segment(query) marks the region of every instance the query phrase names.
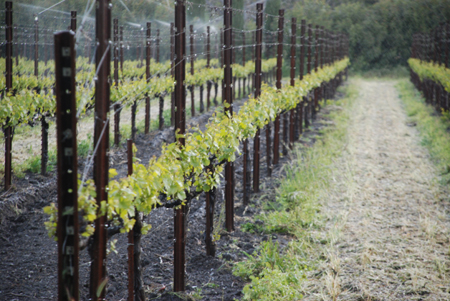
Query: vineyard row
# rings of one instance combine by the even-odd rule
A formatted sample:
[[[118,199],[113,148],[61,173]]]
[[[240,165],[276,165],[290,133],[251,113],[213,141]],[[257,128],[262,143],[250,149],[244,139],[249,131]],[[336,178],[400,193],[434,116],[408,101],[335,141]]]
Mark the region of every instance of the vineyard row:
[[[410,68],[410,74],[411,80],[418,90],[424,95],[426,102],[432,105],[440,112],[449,111],[450,107],[450,71],[449,67],[450,59],[450,23],[444,23],[427,33],[418,33],[414,35],[411,50],[412,50],[411,57],[408,61]]]
[[[300,28],[300,45],[296,43],[296,18],[291,19],[290,68],[290,85],[281,86],[284,38],[284,9],[279,12],[276,51],[276,57],[262,61],[263,4],[257,4],[253,61],[240,65],[234,63],[231,0],[224,0],[224,25],[220,67],[213,68],[208,56],[204,68],[194,73],[194,59],[191,59],[190,79],[187,74],[186,61],[186,0],[175,2],[175,17],[172,58],[164,67],[166,71],[150,75],[150,56],[147,50],[146,66],[135,66],[144,69],[128,79],[118,77],[119,57],[117,43],[118,26],[116,20],[112,28],[110,0],[98,0],[96,11],[97,26],[96,31],[97,48],[95,70],[87,65],[76,67],[75,36],[74,31],[65,31],[55,34],[54,70],[55,86],[49,80],[39,92],[34,77],[21,75],[26,83],[16,84],[22,90],[14,90],[12,55],[12,2],[6,1],[6,53],[3,101],[12,105],[22,95],[29,103],[24,115],[16,117],[13,107],[4,113],[4,130],[6,141],[6,157],[11,154],[12,127],[41,111],[29,105],[44,90],[49,97],[47,112],[56,113],[58,153],[58,203],[45,208],[51,219],[46,224],[51,236],[56,236],[58,243],[58,300],[79,300],[78,275],[79,234],[89,238],[91,253],[90,300],[103,300],[105,295],[106,277],[106,249],[107,231],[112,230],[129,233],[129,258],[130,300],[143,300],[143,293],[139,241],[148,228],[140,217],[159,207],[175,207],[174,228],[174,291],[183,291],[185,287],[185,255],[187,206],[192,199],[205,191],[207,214],[205,240],[208,255],[214,255],[214,239],[212,235],[215,192],[225,172],[225,226],[228,231],[234,231],[234,161],[242,146],[244,157],[244,203],[249,203],[250,181],[253,177],[253,192],[259,192],[260,164],[260,132],[265,129],[267,149],[266,160],[268,172],[279,161],[281,122],[284,130],[283,138],[285,146],[292,147],[304,127],[308,127],[320,108],[319,101],[332,98],[348,67],[348,38],[340,33],[327,38],[317,25],[313,36],[313,26],[302,20]],[[164,146],[160,157],[151,159],[148,165],[135,162],[131,166],[132,154],[129,150],[129,177],[110,181],[116,174],[115,170],[109,169],[108,156],[110,113],[118,102],[122,106],[129,102],[135,105],[139,97],[158,96],[165,93],[172,94],[172,113],[176,142]],[[193,87],[221,83],[224,112],[216,112],[209,121],[205,130],[186,131],[186,96],[189,88],[194,101]],[[95,112],[93,179],[78,178],[76,128],[78,111],[91,107]],[[232,112],[236,78],[252,80],[253,95],[242,105],[237,113]],[[76,79],[76,73],[90,73],[93,69],[94,74],[80,76],[87,81],[92,77],[92,84],[87,93],[77,87],[87,87]],[[264,73],[270,75],[275,66],[276,86],[262,85]],[[253,169],[250,163],[248,139],[253,139]],[[88,94],[88,106],[77,94]],[[296,70],[297,49],[300,50],[300,65]],[[9,171],[5,162],[5,180]],[[271,123],[274,127],[272,144],[272,134]],[[296,83],[296,72],[300,78]],[[211,69],[214,76],[208,75]]]

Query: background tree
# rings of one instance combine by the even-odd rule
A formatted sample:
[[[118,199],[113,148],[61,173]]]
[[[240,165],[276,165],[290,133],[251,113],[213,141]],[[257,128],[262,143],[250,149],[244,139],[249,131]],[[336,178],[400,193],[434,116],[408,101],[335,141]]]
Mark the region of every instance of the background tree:
[[[285,9],[285,21],[295,16],[300,24],[300,19],[306,19],[308,23],[321,26],[348,34],[350,38],[350,55],[353,70],[388,69],[398,66],[406,66],[406,62],[410,55],[410,49],[413,33],[429,31],[441,22],[450,21],[450,0],[282,0],[266,0],[264,26],[265,32],[264,41],[269,44],[275,42],[278,19],[278,9]],[[173,22],[174,1],[166,0],[122,0],[113,2],[113,17],[119,18],[121,24],[131,27],[143,27],[147,21],[152,21],[152,30],[160,27],[162,39],[167,36],[170,22]],[[201,31],[209,25],[216,29],[223,27],[222,12],[223,0],[190,0],[193,4],[188,6],[188,24],[195,21],[195,28]],[[39,16],[41,27],[62,29],[67,28],[70,10],[78,10],[79,23],[86,9],[87,0],[68,0]],[[32,1],[14,1],[14,23],[26,26],[32,26],[34,19],[33,14],[38,13],[54,4],[55,0],[36,0]],[[233,16],[233,28],[251,30],[255,28],[255,14],[235,12]],[[256,0],[233,0],[233,8],[255,11]],[[95,10],[91,9],[84,27],[93,32]],[[274,57],[276,48],[272,46],[263,50],[266,57]],[[202,4],[216,6],[216,10],[205,9]],[[0,31],[0,38],[4,39],[4,31]],[[85,36],[78,42],[83,46]],[[161,53],[168,54],[168,48]],[[286,34],[291,30],[286,26]],[[32,40],[32,36],[22,38]],[[135,58],[130,54],[129,58]]]
[[[206,0],[191,0],[189,1],[193,3],[192,6],[188,5],[189,6],[189,10],[187,13],[188,18],[188,22],[197,22],[195,21],[205,22],[206,20],[206,12],[205,8]]]
[[[244,17],[244,0],[233,0],[232,3],[232,7],[237,10],[233,13],[232,20],[235,38],[235,42],[236,46],[237,46],[241,45],[242,39],[242,34],[239,32],[244,29],[245,24]],[[238,48],[235,52],[236,57],[235,59],[236,63],[241,63],[242,61],[242,49]],[[250,40],[250,36],[246,36],[246,42],[248,43]]]
[[[300,19],[306,19],[308,23],[322,25],[329,29],[333,29],[348,34],[350,39],[350,56],[353,70],[388,69],[401,65],[405,66],[410,54],[410,48],[413,33],[424,31],[428,31],[437,26],[441,22],[450,21],[450,1],[444,0],[417,0],[413,1],[407,0],[302,0],[294,3],[292,9],[288,11],[290,16],[294,16]]]
[[[263,35],[263,39],[265,43],[275,43],[277,39],[277,35],[276,32],[278,28],[278,17],[281,6],[280,0],[267,0],[264,9],[264,13],[265,17],[264,20],[264,28],[266,32]],[[265,57],[268,58],[274,57],[276,47],[270,45],[264,49]]]

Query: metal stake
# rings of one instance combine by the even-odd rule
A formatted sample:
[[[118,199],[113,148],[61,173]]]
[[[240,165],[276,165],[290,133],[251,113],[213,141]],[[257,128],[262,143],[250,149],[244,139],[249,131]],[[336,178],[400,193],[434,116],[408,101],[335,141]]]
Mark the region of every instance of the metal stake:
[[[94,157],[94,179],[96,187],[97,203],[100,209],[102,201],[108,202],[108,192],[107,194],[109,162],[108,154],[109,144],[109,118],[108,114],[110,105],[110,86],[109,82],[110,70],[110,66],[111,18],[111,0],[97,0],[96,5],[96,39],[98,42],[96,53],[96,70],[98,70],[97,80],[95,83],[95,106],[94,145],[99,147]],[[103,300],[105,296],[105,289],[101,290],[100,295],[97,297],[97,291],[104,281],[106,281],[106,242],[107,238],[105,225],[106,221],[106,216],[104,215],[97,218],[95,222],[95,226],[93,252],[93,260],[91,266],[90,298],[94,301]]]
[[[147,22],[146,25],[146,79],[147,83],[149,82],[150,78],[150,67],[151,51],[150,46],[151,48],[151,22]],[[150,105],[150,97],[147,92],[145,100],[145,128],[144,130],[145,134],[148,134],[150,129],[150,118],[151,120],[150,110],[151,106]]]
[[[232,74],[232,67],[231,67],[233,59],[232,40],[232,0],[224,0],[224,53],[223,51],[224,66],[223,101],[225,105],[225,113],[228,113],[231,119],[233,114],[233,87],[232,83],[233,79]],[[227,162],[225,169],[225,180],[226,178],[225,191],[226,225],[225,225],[228,232],[234,231],[234,162]]]
[[[76,126],[77,122],[76,113],[75,57],[74,44],[74,33],[69,31],[58,32],[54,37],[55,47],[55,90],[57,105],[56,119],[57,131],[57,166],[58,210],[57,234],[58,240],[58,301],[79,300],[79,276],[78,272],[79,236],[77,192],[78,188]]]
[[[178,0],[175,4],[175,83],[175,102],[176,106],[175,111],[175,133],[184,135],[185,133],[185,87],[185,59],[186,37],[185,29],[186,19],[186,4],[185,0]],[[185,257],[186,221],[185,216],[187,213],[187,205],[182,205],[180,209],[175,209],[174,226],[175,235],[174,250],[174,292],[185,291]],[[176,139],[181,146],[185,146],[185,141],[184,136]]]
[[[5,30],[6,42],[5,83],[5,93],[13,93],[12,88],[12,80],[13,64],[12,59],[13,27],[13,10],[12,12],[13,5],[12,1],[5,1],[5,22],[6,28]],[[12,180],[12,154],[11,156],[12,148],[13,132],[13,128],[7,124],[3,129],[4,130],[5,144],[5,182],[4,187],[5,191],[9,190],[11,185]],[[6,122],[9,123],[9,117]]]
[[[257,99],[261,93],[262,73],[261,69],[262,47],[262,36],[263,14],[263,3],[257,3],[256,28],[256,39],[255,58],[256,56],[255,65],[255,91],[254,95]],[[253,188],[254,192],[259,192],[260,174],[260,130],[258,129],[255,135],[254,142],[254,162],[253,171]]]

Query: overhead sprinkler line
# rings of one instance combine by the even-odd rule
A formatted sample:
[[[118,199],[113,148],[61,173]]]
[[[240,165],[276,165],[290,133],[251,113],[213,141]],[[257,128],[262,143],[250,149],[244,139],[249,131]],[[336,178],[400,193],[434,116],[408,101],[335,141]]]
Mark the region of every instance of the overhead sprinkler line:
[[[62,3],[66,1],[67,0],[63,0],[59,2],[40,12],[37,14],[39,15],[53,8]]]

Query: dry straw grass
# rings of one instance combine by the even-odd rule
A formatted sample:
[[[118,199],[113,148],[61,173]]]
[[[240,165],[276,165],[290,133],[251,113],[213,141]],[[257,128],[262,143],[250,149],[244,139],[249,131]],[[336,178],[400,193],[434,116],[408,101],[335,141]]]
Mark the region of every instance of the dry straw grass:
[[[330,243],[322,246],[321,255],[326,259],[317,271],[310,272],[304,287],[305,300],[450,300],[449,253],[449,230],[448,203],[443,201],[442,188],[438,183],[436,170],[431,162],[427,151],[421,146],[417,129],[409,124],[392,81],[371,81],[359,79],[354,82],[360,89],[360,95],[352,110],[348,145],[341,158],[334,163],[332,188],[322,197],[323,206],[321,215],[326,217],[328,221],[324,229],[313,230],[312,236],[327,237]]]

